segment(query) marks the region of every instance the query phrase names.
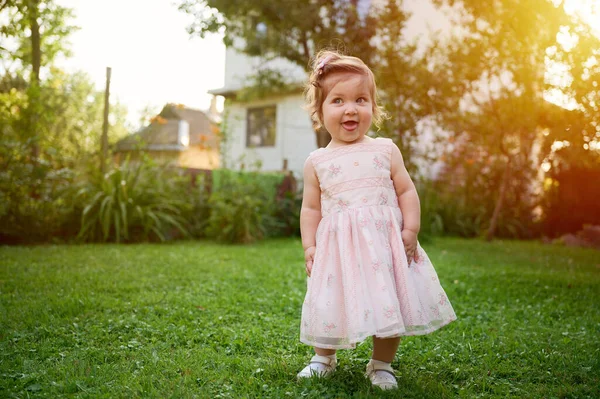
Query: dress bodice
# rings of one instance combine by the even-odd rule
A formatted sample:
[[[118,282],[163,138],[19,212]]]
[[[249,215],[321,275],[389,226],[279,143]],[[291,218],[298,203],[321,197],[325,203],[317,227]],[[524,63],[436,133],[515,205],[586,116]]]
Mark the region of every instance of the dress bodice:
[[[391,158],[393,142],[389,139],[379,138],[371,141],[333,148],[322,148],[312,153],[310,157],[319,181],[321,192],[321,208],[322,216],[326,217],[332,213],[345,211],[366,206],[388,206],[398,208],[398,203],[391,176]]]

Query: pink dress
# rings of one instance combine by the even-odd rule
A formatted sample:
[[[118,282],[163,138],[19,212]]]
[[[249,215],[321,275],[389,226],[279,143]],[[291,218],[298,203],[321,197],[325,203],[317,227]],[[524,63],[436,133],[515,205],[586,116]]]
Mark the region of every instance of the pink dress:
[[[401,236],[402,216],[391,177],[390,167],[393,141],[380,138],[373,141],[329,149],[320,148],[309,155],[320,184],[322,217],[316,233],[316,252],[302,312],[300,340],[305,344],[330,349],[353,348],[356,343],[374,335],[381,338],[430,333],[456,319],[454,311],[426,254],[419,245],[418,250],[421,259],[408,265]]]

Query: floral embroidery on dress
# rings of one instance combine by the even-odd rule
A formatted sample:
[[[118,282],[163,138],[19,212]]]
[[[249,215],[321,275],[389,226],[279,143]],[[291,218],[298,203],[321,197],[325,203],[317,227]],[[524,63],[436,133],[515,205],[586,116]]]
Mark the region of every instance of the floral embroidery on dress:
[[[367,321],[370,314],[371,314],[371,310],[367,309],[364,312],[364,321]]]
[[[379,272],[382,265],[382,262],[378,260],[372,262],[372,267],[375,272]]]
[[[392,319],[396,317],[396,311],[394,308],[387,306],[386,306],[383,311],[384,315],[387,319]]]
[[[329,170],[330,172],[333,176],[337,176],[341,171],[341,166],[339,165],[334,165],[333,163],[329,166]]]
[[[362,216],[359,220],[359,227],[363,228],[364,227],[368,224],[368,222],[367,218],[363,217]]]
[[[345,200],[340,199],[337,201],[338,211],[339,212],[345,211],[347,210],[349,205],[349,201],[345,201]]]
[[[383,193],[381,193],[379,197],[379,205],[387,205],[388,203],[388,196]]]
[[[375,156],[373,159],[374,168],[377,170],[382,170],[384,167],[383,162],[377,157],[379,156]]]
[[[430,309],[433,314],[436,318],[440,316],[440,311],[438,307],[436,306],[430,306]]]
[[[321,196],[322,201],[325,200],[331,200],[333,198],[333,194],[329,190],[325,189],[327,190],[323,190]]]
[[[442,293],[440,293],[439,296],[440,298],[439,303],[440,305],[444,305],[448,303],[447,296]]]
[[[382,231],[384,226],[384,221],[380,219],[375,221],[375,226],[378,231]]]
[[[338,327],[333,323],[331,322],[329,323],[323,323],[324,328],[324,332],[327,333],[329,333],[334,329]]]

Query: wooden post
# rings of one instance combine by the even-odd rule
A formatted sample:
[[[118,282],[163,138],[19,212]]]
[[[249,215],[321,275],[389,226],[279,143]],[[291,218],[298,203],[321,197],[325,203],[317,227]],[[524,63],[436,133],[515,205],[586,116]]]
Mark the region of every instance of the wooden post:
[[[103,127],[101,141],[101,171],[103,175],[106,171],[106,162],[108,155],[108,126],[109,106],[110,86],[111,72],[111,68],[107,66],[106,71],[106,84],[105,93],[104,114]]]

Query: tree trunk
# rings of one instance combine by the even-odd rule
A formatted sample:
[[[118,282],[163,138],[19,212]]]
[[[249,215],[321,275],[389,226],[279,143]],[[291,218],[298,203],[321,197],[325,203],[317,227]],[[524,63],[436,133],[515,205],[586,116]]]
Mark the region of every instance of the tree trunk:
[[[491,241],[494,237],[497,226],[498,220],[499,215],[502,208],[507,189],[508,183],[510,178],[511,168],[511,158],[509,157],[504,171],[496,205],[490,222],[490,226],[486,234],[486,240]]]
[[[331,140],[331,136],[330,135],[324,127],[318,128],[320,129],[315,130],[316,138],[318,148],[322,148],[327,146]]]
[[[38,19],[39,9],[39,0],[28,0],[28,12],[31,34],[30,38],[31,42],[32,72],[30,83],[36,98],[31,100],[37,103],[39,101],[38,90],[40,79],[41,57],[41,47],[40,28]],[[38,133],[37,118],[36,114],[37,110],[37,104],[29,104],[35,111],[30,114],[30,127],[33,138],[31,148],[31,155],[34,162],[39,157]]]
[[[41,47],[40,28],[38,19],[39,13],[39,0],[29,0],[29,14],[31,34],[32,68],[32,72],[31,83],[34,84],[39,85],[41,62]]]

